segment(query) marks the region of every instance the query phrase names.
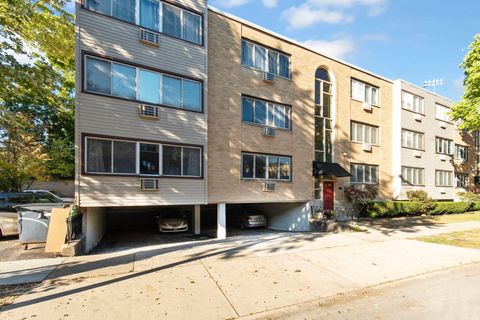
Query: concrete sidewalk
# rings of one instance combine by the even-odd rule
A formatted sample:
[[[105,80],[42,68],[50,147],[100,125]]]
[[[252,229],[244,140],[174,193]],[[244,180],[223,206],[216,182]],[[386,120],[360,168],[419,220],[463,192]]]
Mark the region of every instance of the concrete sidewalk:
[[[361,288],[456,266],[480,261],[480,250],[452,247],[414,241],[407,238],[421,235],[454,231],[479,227],[480,223],[459,223],[434,227],[428,226],[416,226],[414,230],[398,230],[394,232],[372,229],[365,233],[319,234],[268,233],[258,237],[238,237],[223,242],[209,241],[148,247],[114,253],[66,259],[49,275],[47,280],[19,297],[2,311],[2,319],[16,319],[34,316],[38,319],[66,318],[93,319],[113,318],[118,319],[224,319],[250,315],[303,302],[329,297]]]

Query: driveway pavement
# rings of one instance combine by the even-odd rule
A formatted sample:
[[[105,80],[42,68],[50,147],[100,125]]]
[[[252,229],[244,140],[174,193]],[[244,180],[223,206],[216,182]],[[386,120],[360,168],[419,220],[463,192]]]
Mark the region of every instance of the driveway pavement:
[[[397,227],[391,231],[388,226],[376,226],[366,232],[333,234],[261,232],[251,236],[238,235],[221,242],[208,240],[130,248],[124,250],[74,258],[67,258],[47,276],[46,280],[34,288],[30,288],[2,310],[2,319],[17,319],[34,317],[38,319],[68,318],[81,319],[147,319],[151,318],[174,319],[224,319],[245,316],[255,317],[266,311],[333,296],[367,287],[466,264],[480,261],[480,250],[452,247],[420,242],[407,239],[416,236],[480,227],[480,221],[445,225]]]

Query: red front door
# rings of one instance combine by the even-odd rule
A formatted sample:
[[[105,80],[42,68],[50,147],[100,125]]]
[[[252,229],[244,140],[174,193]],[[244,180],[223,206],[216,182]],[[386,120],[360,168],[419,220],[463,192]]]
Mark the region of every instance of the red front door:
[[[330,181],[326,181],[324,182],[323,183],[323,210],[333,210],[334,208],[334,182]]]

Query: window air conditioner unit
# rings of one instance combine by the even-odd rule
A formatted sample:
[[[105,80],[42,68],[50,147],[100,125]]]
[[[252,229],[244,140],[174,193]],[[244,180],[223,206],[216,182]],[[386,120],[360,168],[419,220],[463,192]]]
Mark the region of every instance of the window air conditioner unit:
[[[159,179],[140,179],[140,189],[144,191],[155,191],[159,190]]]
[[[422,122],[422,115],[418,114],[415,114],[414,116],[414,120],[418,122]]]
[[[363,110],[368,111],[372,111],[372,106],[371,104],[367,102],[363,102],[363,107],[362,105]]]
[[[262,131],[262,133],[264,136],[273,137],[275,136],[275,129],[270,127],[264,127]]]
[[[440,160],[443,161],[447,161],[448,157],[447,155],[442,155],[444,154],[440,155]]]
[[[362,150],[364,151],[371,152],[372,150],[372,145],[369,143],[363,143],[362,146]]]
[[[415,150],[414,153],[414,157],[419,158],[423,157],[422,156],[422,152],[418,150]]]
[[[267,72],[263,72],[263,81],[269,83],[274,83],[275,78],[274,74]]]
[[[140,28],[142,29],[139,29],[139,40],[141,43],[146,44],[152,46],[159,47],[160,43],[160,37],[158,33],[154,32],[144,29]]]
[[[144,118],[153,119],[159,119],[159,107],[155,106],[146,105],[144,104],[140,104],[139,107],[139,116]]]
[[[463,165],[464,163],[465,165],[467,161],[466,160],[466,159],[461,159],[460,158],[459,163]]]
[[[266,192],[271,192],[275,191],[275,183],[270,182],[267,182],[263,183],[263,191]]]

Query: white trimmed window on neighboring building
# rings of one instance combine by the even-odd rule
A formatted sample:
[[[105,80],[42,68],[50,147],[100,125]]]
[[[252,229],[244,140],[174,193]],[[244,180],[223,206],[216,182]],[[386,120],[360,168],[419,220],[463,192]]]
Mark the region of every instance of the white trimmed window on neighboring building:
[[[436,170],[436,186],[441,187],[452,187],[453,185],[453,172],[449,171],[440,170]]]
[[[378,184],[379,180],[379,166],[375,165],[361,164],[351,164],[351,180],[350,180],[352,184]]]
[[[425,169],[421,168],[407,167],[402,167],[402,184],[404,185],[421,186],[425,185],[425,180],[424,182],[425,174]]]
[[[417,113],[424,114],[424,98],[421,97],[410,93],[405,91],[402,91],[402,108],[406,110],[412,111]]]
[[[469,185],[469,175],[467,174],[456,174],[455,179],[455,184],[457,188],[467,188]]]
[[[402,147],[407,148],[419,150],[424,150],[424,134],[422,133],[403,129],[402,132]]]

